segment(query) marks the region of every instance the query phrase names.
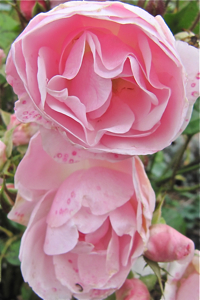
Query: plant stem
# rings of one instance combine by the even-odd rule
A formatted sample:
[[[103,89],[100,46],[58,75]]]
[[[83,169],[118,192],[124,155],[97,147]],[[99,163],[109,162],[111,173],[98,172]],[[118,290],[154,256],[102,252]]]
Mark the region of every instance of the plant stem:
[[[172,190],[174,185],[175,179],[175,177],[178,169],[182,160],[185,150],[186,150],[189,143],[192,137],[192,135],[187,135],[186,138],[185,142],[180,150],[178,158],[175,163],[173,173],[171,179],[171,188]]]
[[[177,191],[178,192],[188,192],[193,191],[199,188],[200,188],[200,184],[199,184],[189,187],[178,188],[175,186],[174,185],[173,190]]]
[[[1,226],[0,227],[0,231],[4,232],[7,236],[11,238],[13,235],[13,233],[7,229]]]
[[[189,29],[190,31],[194,31],[193,30],[196,26],[198,23],[200,19],[200,12],[199,12],[193,24],[192,25]]]

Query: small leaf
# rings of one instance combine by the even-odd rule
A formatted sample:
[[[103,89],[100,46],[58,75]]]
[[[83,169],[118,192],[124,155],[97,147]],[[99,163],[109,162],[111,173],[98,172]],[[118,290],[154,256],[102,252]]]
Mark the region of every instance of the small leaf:
[[[105,300],[116,300],[116,297],[114,292],[112,295],[108,296]]]
[[[170,208],[164,207],[162,210],[162,215],[168,225],[172,227],[178,231],[185,235],[186,231],[186,223],[183,218],[180,214],[180,213],[177,208]]]
[[[165,196],[163,196],[159,195],[158,198],[159,202],[157,206],[155,212],[154,210],[152,221],[152,225],[155,224],[156,224],[160,223],[160,219],[161,217],[162,211],[161,211],[163,203],[164,203]]]
[[[6,155],[8,159],[11,155],[13,147],[13,132],[15,128],[11,128],[11,129],[6,131],[4,135],[3,139],[2,139],[6,146]]]
[[[6,253],[6,257],[5,255],[7,261],[11,264],[17,266],[21,265],[20,264],[19,257],[18,259],[19,254],[19,250],[21,241],[19,240],[15,242],[11,244],[11,245],[8,249]]]
[[[185,130],[184,129],[183,134],[189,135],[193,135],[199,132],[200,132],[200,97],[198,97],[194,105],[192,115],[189,123]]]
[[[3,121],[6,126],[8,126],[10,122],[10,120],[11,114],[0,109],[1,116]]]
[[[163,287],[161,279],[161,276],[160,267],[157,262],[152,261],[147,258],[144,255],[144,259],[149,266],[154,272],[158,279],[159,285],[162,293],[163,295]]]
[[[149,291],[153,290],[157,281],[157,276],[153,274],[148,274],[150,275],[142,276],[139,278],[147,287]]]
[[[173,14],[169,13],[165,14],[164,17],[165,22],[167,23],[173,33],[175,34],[182,31],[190,28],[195,20],[198,14],[199,10],[198,5],[196,1],[190,1],[187,6],[186,6],[181,10],[178,12]]]

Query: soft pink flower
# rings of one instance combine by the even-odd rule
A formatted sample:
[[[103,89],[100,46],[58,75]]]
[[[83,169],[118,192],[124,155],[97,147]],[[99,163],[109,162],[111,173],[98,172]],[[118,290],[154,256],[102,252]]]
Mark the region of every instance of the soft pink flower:
[[[116,293],[116,300],[150,300],[150,295],[148,290],[146,286],[141,280],[134,278],[132,279],[127,279],[123,285]]]
[[[198,66],[198,50],[184,42],[176,41],[161,16],[154,17],[139,7],[119,2],[70,1],[59,6],[46,13],[41,13],[34,18],[12,45],[7,62],[7,79],[19,96],[19,100],[16,104],[16,116],[22,122],[30,122],[35,121],[43,125],[46,131],[45,138],[50,140],[54,133],[58,136],[57,143],[51,143],[49,150],[52,156],[57,155],[60,148],[66,148],[70,141],[74,144],[87,149],[92,152],[106,152],[129,155],[153,153],[169,145],[183,130],[189,121],[193,105],[199,93],[198,84],[200,77]]]
[[[36,4],[37,3],[38,3],[43,7],[44,7],[45,10],[46,8],[46,4],[44,0],[20,0],[20,9],[23,14],[27,20],[30,20],[33,16],[33,9]]]
[[[13,133],[13,143],[15,146],[24,145],[28,144],[31,137],[37,132],[39,128],[38,124],[33,122],[25,124],[23,124],[17,120],[16,115],[12,114],[10,118],[10,122],[7,127],[8,130],[16,126]]]
[[[136,258],[142,254],[146,246],[149,236],[149,228],[155,203],[155,196],[140,159],[136,157],[114,163],[107,161],[90,159],[71,164],[62,164],[55,162],[42,148],[40,133],[31,139],[27,153],[21,162],[17,170],[15,180],[18,191],[17,200],[9,216],[12,220],[28,226],[23,237],[20,252],[21,268],[24,279],[42,299],[57,299],[70,300],[72,293],[76,299],[104,299],[123,284]]]
[[[145,252],[145,256],[151,260],[159,262],[170,262],[176,260],[183,261],[181,262],[189,261],[193,255],[194,251],[194,242],[173,228],[165,224],[157,224],[150,227],[150,236],[147,247],[149,249]]]
[[[7,159],[6,154],[6,146],[0,139],[0,169],[2,168]]]
[[[195,250],[193,258],[188,262],[184,264],[180,264],[176,261],[169,264],[168,269],[169,274],[168,275],[168,279],[165,285],[164,296],[163,294],[162,300],[199,300],[200,290],[200,254],[199,250]]]

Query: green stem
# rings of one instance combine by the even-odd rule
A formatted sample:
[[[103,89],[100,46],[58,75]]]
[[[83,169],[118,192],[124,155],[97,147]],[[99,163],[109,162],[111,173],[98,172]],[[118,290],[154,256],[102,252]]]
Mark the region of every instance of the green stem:
[[[7,229],[1,226],[0,227],[0,231],[4,232],[7,236],[11,238],[13,235],[13,233]]]
[[[193,191],[199,188],[200,188],[200,184],[199,184],[189,187],[178,188],[175,186],[174,185],[173,190],[177,191],[178,192],[188,192]]]
[[[182,160],[184,153],[187,148],[190,141],[192,137],[192,135],[187,135],[186,138],[185,142],[180,150],[178,157],[178,158],[175,162],[175,163],[171,179],[171,188],[172,190],[174,185],[175,179],[175,177]]]
[[[200,164],[199,163],[194,165],[194,163],[189,164],[191,165],[186,166],[181,169],[178,170],[176,174],[183,174],[188,172],[193,171],[200,168]],[[171,179],[171,175],[167,175],[169,176],[158,178],[160,179],[155,179],[155,182],[159,184],[165,183],[166,182],[170,180]]]
[[[200,12],[199,12],[194,22],[190,28],[189,27],[190,32],[191,30],[192,32],[198,23],[200,19]]]
[[[11,245],[12,243],[18,239],[19,239],[19,235],[15,235],[17,236],[14,236],[8,239],[1,253],[0,258],[0,283],[1,281],[1,268],[2,260],[5,256],[6,253],[8,249]]]

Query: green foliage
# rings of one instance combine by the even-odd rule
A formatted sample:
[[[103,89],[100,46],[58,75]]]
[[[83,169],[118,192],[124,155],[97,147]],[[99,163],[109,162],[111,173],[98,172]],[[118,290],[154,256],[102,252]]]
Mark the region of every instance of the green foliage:
[[[199,96],[195,103],[193,109],[191,119],[188,125],[184,131],[183,134],[189,135],[193,135],[199,132],[200,132],[200,98]]]
[[[139,278],[147,287],[149,291],[152,291],[154,288],[157,281],[157,276],[153,274],[148,274],[150,275],[142,276]]]
[[[13,265],[18,266],[20,265],[20,262],[18,257],[19,255],[19,250],[21,241],[19,240],[11,244],[11,246],[9,247],[5,257],[8,262]]]
[[[4,49],[7,52],[10,47],[11,44],[16,38],[19,35],[20,31],[20,27],[19,22],[18,22],[11,17],[6,13],[1,13],[0,16],[0,48]]]
[[[181,10],[176,13],[172,14],[166,13],[164,16],[164,18],[166,22],[170,28],[173,33],[174,34],[175,34],[184,30],[190,29],[190,28],[193,24],[195,19],[197,18],[199,10],[198,3],[197,1],[189,1],[187,5]]]
[[[148,258],[144,257],[144,259],[149,267],[151,268],[157,277],[159,284],[162,294],[163,294],[163,288],[161,274],[161,269],[158,263],[150,260]]]

